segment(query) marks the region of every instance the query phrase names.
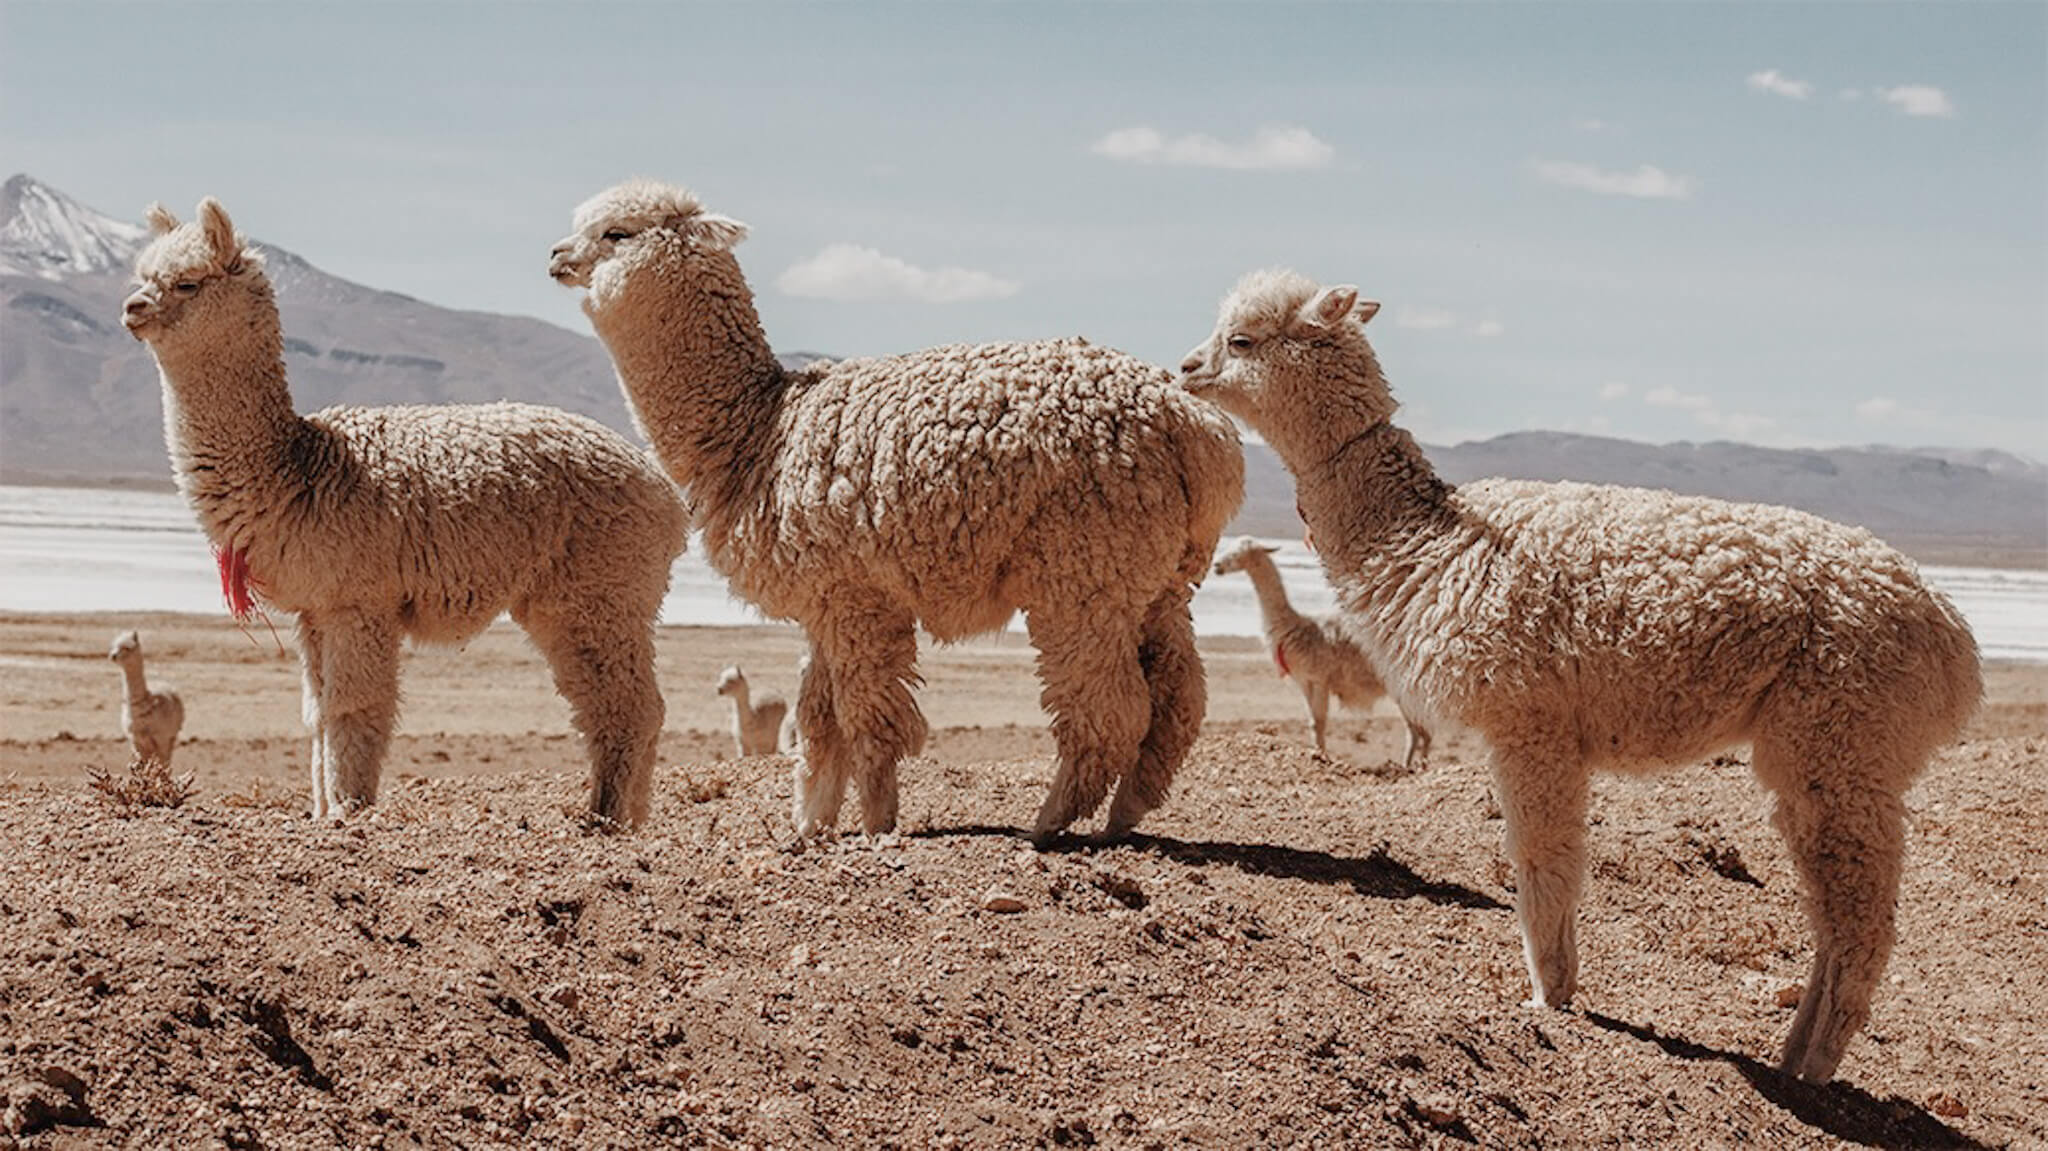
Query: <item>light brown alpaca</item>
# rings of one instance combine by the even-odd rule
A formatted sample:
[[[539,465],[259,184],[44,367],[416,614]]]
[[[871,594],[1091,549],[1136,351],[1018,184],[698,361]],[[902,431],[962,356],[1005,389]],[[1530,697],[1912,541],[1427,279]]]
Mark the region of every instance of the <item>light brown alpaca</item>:
[[[1249,275],[1224,302],[1215,332],[1182,363],[1184,386],[1220,403],[1260,432],[1294,475],[1301,507],[1351,633],[1370,649],[1409,714],[1466,724],[1486,740],[1505,822],[1527,964],[1538,1002],[1562,1007],[1577,987],[1575,912],[1584,876],[1589,774],[1599,768],[1633,771],[1695,760],[1733,743],[1750,742],[1754,774],[1776,796],[1775,820],[1797,865],[1816,945],[1815,960],[1780,1060],[1783,1069],[1811,1081],[1828,1080],[1866,1015],[1891,949],[1904,839],[1903,794],[1935,749],[1958,734],[1982,695],[1978,653],[1968,627],[1945,598],[1924,586],[1913,563],[1865,532],[1788,509],[1597,485],[1491,481],[1455,487],[1439,479],[1410,435],[1390,422],[1397,407],[1363,329],[1378,308],[1349,287],[1324,288],[1288,271]]]
[[[1121,835],[1161,801],[1198,730],[1207,700],[1188,602],[1242,493],[1243,459],[1234,428],[1220,412],[1183,394],[1165,371],[1082,340],[966,345],[784,370],[763,335],[750,290],[732,251],[746,227],[705,210],[685,189],[640,180],[605,191],[576,210],[574,232],[555,246],[549,272],[562,284],[587,289],[583,307],[616,362],[622,386],[668,471],[687,492],[709,561],[765,616],[802,623],[813,659],[797,700],[805,753],[795,772],[795,821],[801,836],[833,828],[849,781],[858,781],[864,830],[877,834],[896,824],[898,761],[922,747],[928,728],[915,700],[918,625],[942,643],[997,629],[1025,612],[1060,764],[1033,831],[1042,843],[1097,807],[1115,783],[1105,835]]]
[[[122,725],[139,760],[157,759],[166,767],[170,767],[184,717],[184,709],[180,695],[169,689],[151,691],[146,682],[143,655],[138,634],[132,630],[117,635],[109,652],[109,659],[120,666],[125,677],[126,691],[121,710]]]
[[[137,258],[138,289],[125,301],[124,324],[152,350],[161,368],[167,443],[177,480],[243,603],[252,588],[270,606],[296,614],[306,721],[312,732],[312,814],[336,817],[373,801],[398,706],[401,641],[461,643],[508,611],[546,657],[585,742],[591,765],[590,811],[602,820],[637,824],[647,812],[655,747],[665,710],[653,673],[653,624],[685,536],[685,515],[676,489],[644,453],[598,423],[554,409],[515,404],[435,407],[338,408],[300,417],[287,389],[279,315],[259,255],[245,245],[218,202],[207,199],[196,222],[181,226],[159,206],[149,214],[158,236]]]
[[[794,747],[786,739],[785,724],[788,708],[785,699],[776,692],[764,692],[757,696],[751,695],[749,683],[741,668],[730,665],[722,671],[717,690],[718,694],[732,699],[734,708],[733,732],[738,756],[771,755]]]
[[[1311,716],[1315,744],[1319,753],[1327,754],[1326,731],[1330,697],[1334,696],[1348,707],[1366,711],[1388,692],[1362,650],[1343,634],[1335,618],[1312,618],[1293,609],[1272,556],[1275,549],[1246,537],[1218,557],[1213,570],[1219,575],[1243,571],[1254,585],[1261,611],[1264,635],[1282,674],[1293,678],[1303,694]],[[1408,733],[1402,766],[1409,771],[1426,764],[1432,736],[1424,727],[1404,716]]]

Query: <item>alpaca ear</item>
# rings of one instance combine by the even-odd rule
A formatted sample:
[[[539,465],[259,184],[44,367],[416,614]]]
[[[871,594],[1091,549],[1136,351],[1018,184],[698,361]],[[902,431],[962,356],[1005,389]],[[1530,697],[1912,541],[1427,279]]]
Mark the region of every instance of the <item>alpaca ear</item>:
[[[1378,301],[1370,300],[1361,300],[1355,305],[1354,314],[1358,323],[1362,326],[1370,322],[1380,309],[1381,305]]]
[[[1304,309],[1308,319],[1319,326],[1327,328],[1334,327],[1348,316],[1358,301],[1358,289],[1350,285],[1341,285],[1325,289],[1312,299]]]
[[[745,239],[749,231],[748,226],[732,218],[717,214],[705,213],[697,216],[689,223],[689,232],[692,238],[705,247],[722,250],[729,250]]]
[[[146,209],[145,218],[153,232],[160,235],[174,231],[179,225],[178,219],[160,202],[154,202]]]
[[[241,243],[223,206],[214,197],[206,197],[199,205],[198,216],[209,246],[216,260],[229,272],[238,271],[241,265]]]

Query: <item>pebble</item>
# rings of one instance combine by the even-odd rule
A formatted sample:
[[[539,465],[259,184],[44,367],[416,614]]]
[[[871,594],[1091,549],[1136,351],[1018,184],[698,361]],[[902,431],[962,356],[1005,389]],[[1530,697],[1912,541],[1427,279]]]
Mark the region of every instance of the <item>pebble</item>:
[[[1780,1008],[1793,1008],[1798,1005],[1803,995],[1803,985],[1789,985],[1779,990],[1775,996],[1775,1001]]]
[[[993,888],[985,895],[981,903],[982,910],[993,913],[1015,913],[1025,911],[1028,905],[1018,896],[998,888]]]

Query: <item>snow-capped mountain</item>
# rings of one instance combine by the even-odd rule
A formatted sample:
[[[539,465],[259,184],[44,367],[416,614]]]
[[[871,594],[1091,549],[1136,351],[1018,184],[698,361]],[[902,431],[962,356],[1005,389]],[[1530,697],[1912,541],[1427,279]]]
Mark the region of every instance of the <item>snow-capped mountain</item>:
[[[0,193],[0,273],[59,280],[67,276],[110,271],[125,274],[148,236],[145,226],[115,219],[87,207],[21,173],[9,179]]]

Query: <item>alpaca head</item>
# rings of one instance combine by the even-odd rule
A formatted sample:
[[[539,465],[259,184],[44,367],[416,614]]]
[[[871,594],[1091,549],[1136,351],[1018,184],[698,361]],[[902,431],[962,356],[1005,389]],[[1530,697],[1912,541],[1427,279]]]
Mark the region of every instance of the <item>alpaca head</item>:
[[[1256,557],[1267,557],[1279,550],[1273,546],[1262,544],[1250,537],[1241,537],[1229,550],[1218,555],[1214,565],[1214,574],[1221,575],[1248,570],[1256,561]]]
[[[125,664],[140,657],[141,651],[138,633],[132,630],[121,633],[115,637],[108,655],[109,659],[117,663]]]
[[[253,294],[274,309],[270,287],[259,255],[236,230],[219,201],[209,197],[200,202],[196,221],[182,225],[160,204],[151,206],[147,217],[156,236],[137,257],[135,287],[124,303],[123,324],[133,335],[156,346],[195,339],[210,342],[232,339],[248,330],[247,312],[241,305]]]
[[[717,694],[724,696],[732,695],[744,688],[746,684],[746,679],[741,669],[736,666],[730,666],[723,669],[718,683]]]
[[[1236,415],[1269,440],[1286,431],[1290,421],[1318,419],[1335,409],[1356,412],[1375,422],[1391,416],[1394,406],[1362,328],[1379,309],[1377,302],[1359,299],[1357,289],[1348,285],[1324,288],[1292,271],[1273,269],[1249,273],[1223,302],[1215,330],[1181,362],[1182,386]]]
[[[657,262],[710,260],[732,263],[730,251],[749,231],[744,223],[707,211],[688,189],[649,180],[630,180],[597,194],[575,209],[572,232],[552,248],[549,275],[564,286],[588,288],[585,308],[601,307],[633,271]]]

